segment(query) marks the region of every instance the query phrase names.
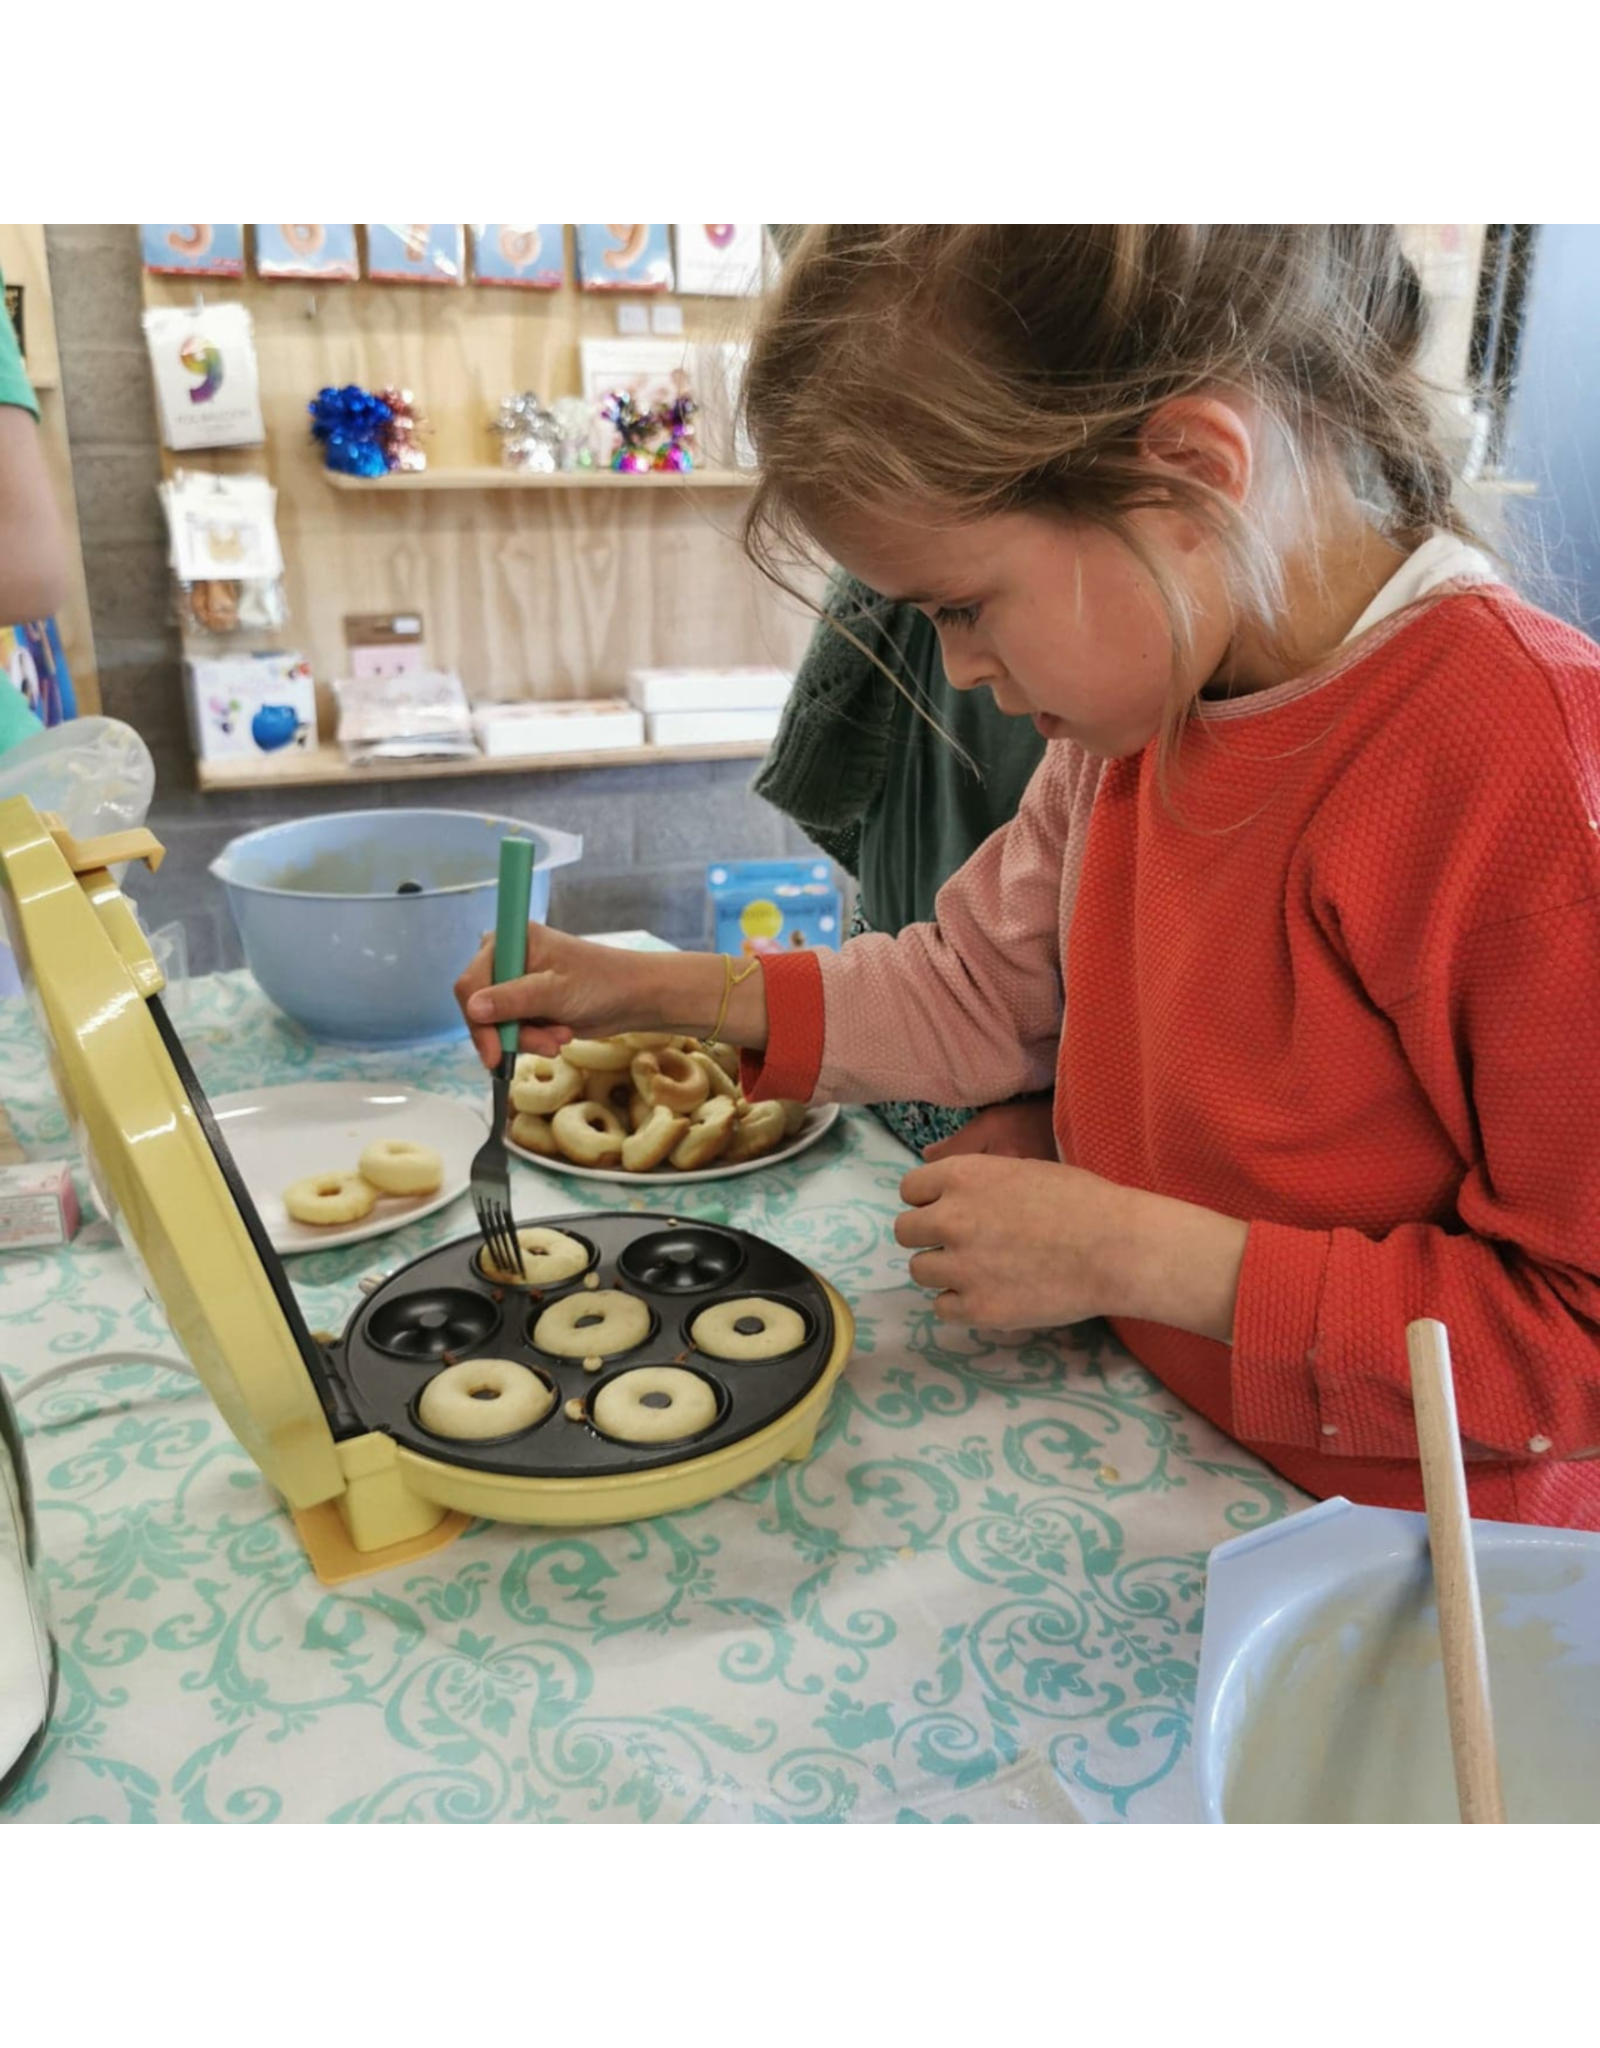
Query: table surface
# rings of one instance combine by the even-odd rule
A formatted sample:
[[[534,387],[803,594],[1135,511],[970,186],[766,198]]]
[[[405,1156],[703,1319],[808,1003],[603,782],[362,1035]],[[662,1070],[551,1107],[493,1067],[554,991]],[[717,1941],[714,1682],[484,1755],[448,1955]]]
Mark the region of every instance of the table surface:
[[[859,1343],[810,1457],[693,1511],[627,1527],[562,1532],[479,1522],[442,1553],[335,1591],[315,1580],[287,1516],[192,1377],[143,1365],[93,1367],[31,1395],[22,1412],[60,1664],[60,1696],[45,1749],[6,1809],[9,1820],[1177,1820],[1197,1817],[1188,1749],[1208,1550],[1301,1506],[1304,1497],[1172,1397],[1099,1326],[1014,1340],[944,1328],[910,1281],[891,1231],[909,1155],[867,1112],[853,1111],[795,1165],[693,1189],[639,1189],[648,1206],[722,1219],[779,1243],[827,1276],[855,1306]],[[69,1248],[0,1259],[8,1386],[66,1358],[117,1350],[178,1354],[110,1225],[90,1221]],[[388,1055],[315,1046],[269,1006],[245,973],[188,983],[174,1015],[208,1093],[307,1079],[394,1078],[444,1092],[479,1093],[482,1076],[464,1044]],[[473,1228],[466,1199],[390,1237],[289,1262],[311,1326],[341,1328],[362,1280]],[[0,1095],[32,1156],[67,1156],[71,1142],[24,1002],[0,1002]],[[512,1165],[522,1218],[618,1206],[618,1195]]]

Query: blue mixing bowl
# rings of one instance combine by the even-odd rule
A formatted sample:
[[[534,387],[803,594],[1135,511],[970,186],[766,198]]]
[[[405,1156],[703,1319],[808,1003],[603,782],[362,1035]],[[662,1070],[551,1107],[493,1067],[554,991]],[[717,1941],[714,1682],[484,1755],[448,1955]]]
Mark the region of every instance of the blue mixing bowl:
[[[241,836],[225,848],[209,870],[223,883],[251,973],[271,1000],[316,1038],[353,1045],[398,1045],[465,1035],[451,986],[495,923],[499,845],[508,835],[532,839],[536,850],[530,916],[542,922],[548,913],[551,870],[581,857],[581,837],[479,812],[414,808],[343,812],[276,825]]]

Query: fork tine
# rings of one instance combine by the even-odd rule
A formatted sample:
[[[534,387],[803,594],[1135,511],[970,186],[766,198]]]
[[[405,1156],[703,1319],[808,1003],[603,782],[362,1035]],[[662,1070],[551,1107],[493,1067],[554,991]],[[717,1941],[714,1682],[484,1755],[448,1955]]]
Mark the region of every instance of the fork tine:
[[[504,1240],[501,1234],[502,1212],[492,1198],[475,1189],[473,1203],[480,1234],[485,1248],[494,1264],[501,1266],[504,1261]]]
[[[520,1248],[517,1242],[511,1217],[507,1209],[497,1202],[493,1206],[496,1231],[499,1243],[499,1262],[504,1272],[514,1275],[520,1268]]]

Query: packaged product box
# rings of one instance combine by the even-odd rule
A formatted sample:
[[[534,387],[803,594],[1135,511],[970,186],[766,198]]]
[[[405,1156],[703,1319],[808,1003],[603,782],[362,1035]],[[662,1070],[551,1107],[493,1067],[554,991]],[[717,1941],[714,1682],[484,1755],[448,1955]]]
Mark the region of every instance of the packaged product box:
[[[752,956],[808,947],[838,949],[843,901],[828,861],[787,859],[711,863],[707,870],[707,885],[713,913],[715,952],[736,956]]]
[[[309,664],[300,653],[281,652],[184,661],[186,701],[192,743],[197,759],[210,760],[266,755],[307,749],[315,743],[317,732],[316,688]]]

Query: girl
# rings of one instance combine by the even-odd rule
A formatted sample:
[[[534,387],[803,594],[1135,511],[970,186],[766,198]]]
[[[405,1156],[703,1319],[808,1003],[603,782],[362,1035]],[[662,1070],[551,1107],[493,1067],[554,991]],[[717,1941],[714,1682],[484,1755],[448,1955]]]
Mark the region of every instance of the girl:
[[[948,679],[1032,720],[1050,744],[1018,814],[940,892],[934,922],[737,973],[720,957],[618,955],[534,927],[525,979],[493,989],[485,954],[459,985],[486,1061],[496,1018],[543,1019],[524,1042],[550,1051],[574,1029],[709,1028],[748,1049],[747,1088],[770,1095],[986,1103],[1054,1086],[1058,1161],[951,1157],[908,1173],[897,1233],[942,1316],[964,1324],[1048,1328],[1100,1313],[1172,1390],[1310,1492],[1420,1507],[1404,1326],[1425,1313],[1450,1326],[1473,1509],[1477,1515],[1600,1528],[1600,1059],[1600,649],[1519,601],[1463,541],[1417,371],[1420,295],[1391,227],[1186,226],[824,227],[807,232],[753,345],[746,402],[763,469],[749,536],[764,561],[779,538],[802,532],[872,589],[922,608],[938,626]]]

